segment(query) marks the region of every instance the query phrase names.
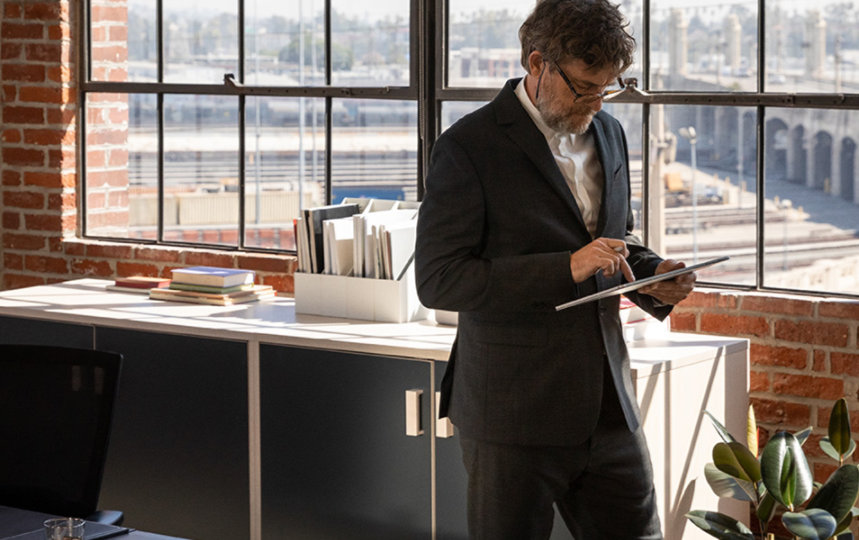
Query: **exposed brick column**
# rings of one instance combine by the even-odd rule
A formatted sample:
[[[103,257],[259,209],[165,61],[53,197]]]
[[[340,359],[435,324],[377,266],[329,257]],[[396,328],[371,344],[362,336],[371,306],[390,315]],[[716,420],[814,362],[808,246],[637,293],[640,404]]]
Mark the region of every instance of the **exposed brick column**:
[[[75,153],[76,103],[73,47],[71,38],[70,7],[68,0],[38,2],[37,1],[4,1],[0,34],[2,93],[2,204],[3,286],[10,287],[45,282],[26,273],[68,273],[68,263],[63,256],[62,238],[75,236],[77,223],[75,209]]]

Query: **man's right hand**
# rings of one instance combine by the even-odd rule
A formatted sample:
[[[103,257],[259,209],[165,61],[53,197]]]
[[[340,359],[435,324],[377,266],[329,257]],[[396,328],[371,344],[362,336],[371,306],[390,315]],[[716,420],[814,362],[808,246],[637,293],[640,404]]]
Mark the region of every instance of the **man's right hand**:
[[[626,244],[623,240],[608,238],[598,238],[572,254],[570,258],[570,266],[573,279],[576,283],[585,281],[601,270],[606,277],[612,277],[617,271],[621,271],[629,282],[636,280],[633,272],[626,259],[629,255]]]

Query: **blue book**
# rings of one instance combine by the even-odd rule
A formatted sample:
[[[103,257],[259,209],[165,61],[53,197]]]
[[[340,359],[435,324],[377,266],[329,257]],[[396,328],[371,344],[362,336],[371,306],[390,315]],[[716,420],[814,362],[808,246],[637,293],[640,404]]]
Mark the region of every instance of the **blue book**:
[[[203,266],[197,266],[195,267],[172,269],[172,276],[174,282],[196,285],[200,285],[223,288],[228,287],[232,287],[245,284],[252,284],[254,281],[254,271],[250,270]]]

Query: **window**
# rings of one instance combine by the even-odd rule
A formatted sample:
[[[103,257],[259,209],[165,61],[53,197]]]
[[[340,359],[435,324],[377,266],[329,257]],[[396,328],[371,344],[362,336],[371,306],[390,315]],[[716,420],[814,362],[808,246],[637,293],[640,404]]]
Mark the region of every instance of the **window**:
[[[103,238],[213,246],[229,249],[294,250],[292,220],[302,208],[362,195],[418,201],[432,140],[457,119],[492,99],[506,79],[522,75],[517,31],[533,4],[509,1],[465,0],[303,1],[288,4],[267,0],[133,0],[105,5],[92,0],[82,8],[88,17],[82,101],[85,106],[85,235]],[[623,0],[620,4],[638,44],[636,62],[625,75],[636,78],[640,93],[625,95],[604,107],[627,127],[637,230],[659,253],[689,262],[727,254],[732,260],[700,273],[700,280],[718,286],[859,295],[859,179],[855,149],[859,140],[859,9],[843,2],[757,1],[708,2]]]

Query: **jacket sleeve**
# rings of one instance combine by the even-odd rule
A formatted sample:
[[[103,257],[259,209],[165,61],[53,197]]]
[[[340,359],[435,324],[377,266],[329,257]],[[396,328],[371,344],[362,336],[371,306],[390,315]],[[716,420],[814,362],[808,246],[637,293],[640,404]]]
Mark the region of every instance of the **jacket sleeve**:
[[[427,307],[457,311],[499,310],[504,311],[543,310],[552,308],[563,299],[576,297],[578,292],[569,268],[570,252],[530,253],[488,258],[483,255],[487,230],[487,208],[480,176],[464,147],[446,133],[437,140],[434,147],[418,219],[415,259],[417,290],[422,303]]]

